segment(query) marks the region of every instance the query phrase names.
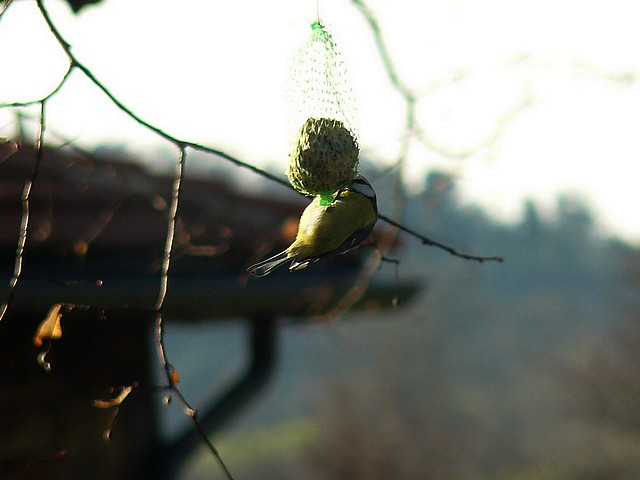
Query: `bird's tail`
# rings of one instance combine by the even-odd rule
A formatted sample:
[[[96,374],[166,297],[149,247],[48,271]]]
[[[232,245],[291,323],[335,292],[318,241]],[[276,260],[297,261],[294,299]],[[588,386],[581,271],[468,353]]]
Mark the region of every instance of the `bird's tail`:
[[[257,277],[261,277],[267,275],[273,270],[277,268],[290,259],[287,251],[286,250],[274,256],[264,260],[247,268],[247,271],[251,273]]]

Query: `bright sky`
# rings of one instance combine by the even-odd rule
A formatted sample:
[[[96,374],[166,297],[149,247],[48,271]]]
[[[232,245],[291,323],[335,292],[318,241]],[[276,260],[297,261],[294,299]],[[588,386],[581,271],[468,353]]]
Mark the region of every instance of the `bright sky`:
[[[367,4],[378,20],[400,78],[419,96],[417,119],[432,148],[414,142],[405,173],[408,180],[419,178],[429,169],[442,168],[456,174],[463,199],[480,203],[498,218],[516,219],[521,211],[521,199],[532,197],[551,212],[558,191],[578,195],[592,207],[604,229],[640,245],[640,134],[640,31],[637,27],[640,5],[636,0],[613,0],[606,2],[563,1],[463,0],[432,2],[369,0]],[[180,138],[220,148],[248,162],[284,173],[289,143],[286,132],[284,90],[291,58],[310,35],[310,24],[316,17],[316,0],[207,2],[199,1],[104,0],[102,5],[87,8],[78,16],[72,15],[64,3],[49,0],[45,4],[76,54],[123,102],[145,119]],[[334,37],[348,67],[358,107],[358,123],[362,155],[383,165],[392,163],[398,156],[405,113],[402,100],[389,83],[366,22],[349,0],[318,0],[319,14]],[[36,100],[57,86],[67,62],[40,19],[34,1],[15,0],[0,22],[0,46],[4,47],[0,72],[0,102]],[[164,142],[131,122],[105,100],[104,96],[78,72],[48,106],[49,128],[63,132],[83,145],[126,144],[135,152],[156,153]],[[0,137],[12,133],[13,116],[0,110]],[[451,159],[451,152],[472,152],[463,159]]]

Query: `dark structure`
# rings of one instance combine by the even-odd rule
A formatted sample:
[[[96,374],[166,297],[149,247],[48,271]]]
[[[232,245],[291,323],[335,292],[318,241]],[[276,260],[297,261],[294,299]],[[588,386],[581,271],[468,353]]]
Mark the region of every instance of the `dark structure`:
[[[172,478],[200,440],[190,428],[167,445],[158,436],[157,411],[162,388],[152,376],[157,360],[154,329],[155,311],[166,232],[172,178],[152,175],[144,169],[123,161],[104,161],[69,150],[46,151],[32,192],[30,225],[21,278],[5,317],[0,324],[0,477],[27,479],[116,479]],[[306,202],[294,193],[280,200],[256,198],[215,179],[187,178],[183,184],[164,321],[212,321],[237,317],[246,323],[248,366],[236,383],[205,406],[199,405],[199,419],[210,434],[224,426],[261,391],[276,366],[279,331],[285,318],[295,321],[327,311],[353,283],[360,273],[363,254],[352,253],[296,274],[283,270],[262,279],[247,278],[246,266],[286,246],[295,234],[296,221]],[[0,281],[7,286],[12,275],[22,213],[21,197],[24,184],[31,174],[35,152],[23,150],[0,164]],[[34,334],[51,307],[61,303],[63,337],[37,349],[33,342]],[[385,307],[397,293],[408,299],[418,289],[417,285],[373,285],[358,305]],[[135,386],[121,407],[97,408],[94,400],[112,400],[126,386]],[[102,437],[111,430],[110,442]],[[42,367],[50,361],[51,371]]]

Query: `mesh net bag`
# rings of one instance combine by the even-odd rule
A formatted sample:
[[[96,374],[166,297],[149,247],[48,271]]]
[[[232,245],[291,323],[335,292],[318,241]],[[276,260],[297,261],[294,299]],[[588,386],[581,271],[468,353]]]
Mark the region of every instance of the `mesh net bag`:
[[[306,195],[318,195],[327,196],[347,186],[357,173],[359,149],[355,124],[355,104],[347,76],[346,68],[330,34],[320,22],[313,22],[311,38],[300,49],[293,62],[288,90],[289,118],[293,139],[287,176],[294,188]]]

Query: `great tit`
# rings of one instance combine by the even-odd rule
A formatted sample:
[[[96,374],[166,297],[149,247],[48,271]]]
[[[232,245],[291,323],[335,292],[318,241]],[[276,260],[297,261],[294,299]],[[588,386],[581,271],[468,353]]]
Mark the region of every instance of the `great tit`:
[[[337,193],[333,202],[328,206],[321,206],[319,195],[308,205],[301,216],[295,241],[283,252],[249,267],[247,271],[259,277],[264,276],[291,259],[289,270],[294,271],[305,268],[309,265],[323,259],[328,259],[347,252],[364,240],[374,227],[378,217],[376,194],[369,182],[362,175],[357,175],[347,188]]]

